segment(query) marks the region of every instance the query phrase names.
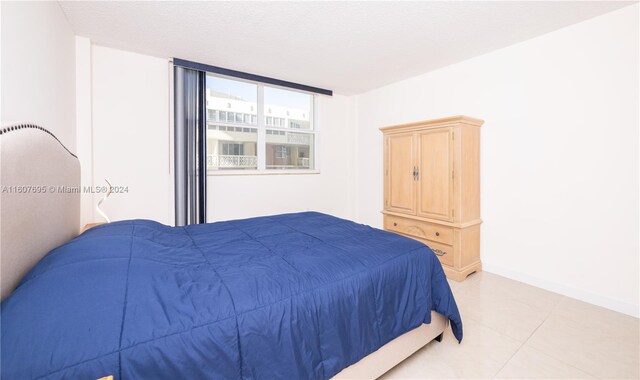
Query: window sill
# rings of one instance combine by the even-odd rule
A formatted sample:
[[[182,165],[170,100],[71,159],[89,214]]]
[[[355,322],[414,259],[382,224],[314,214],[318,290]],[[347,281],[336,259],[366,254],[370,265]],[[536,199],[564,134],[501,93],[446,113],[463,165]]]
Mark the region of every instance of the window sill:
[[[312,169],[305,170],[303,169],[301,170],[272,170],[268,171],[240,170],[209,171],[208,171],[206,176],[242,176],[265,175],[299,175],[320,174],[320,170]]]

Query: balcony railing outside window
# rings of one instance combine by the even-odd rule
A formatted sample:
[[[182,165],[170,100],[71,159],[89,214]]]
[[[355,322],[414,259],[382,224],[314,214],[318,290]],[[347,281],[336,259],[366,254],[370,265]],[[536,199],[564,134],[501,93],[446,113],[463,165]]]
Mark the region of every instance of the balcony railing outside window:
[[[258,161],[257,156],[241,155],[207,155],[207,166],[210,168],[227,168],[234,169],[253,168],[257,167]]]
[[[312,94],[268,86],[263,84],[225,78],[209,74],[207,78],[207,168],[211,173],[219,171],[250,173],[254,171],[263,172],[270,170],[314,170],[317,132],[313,124],[313,112],[314,98]]]

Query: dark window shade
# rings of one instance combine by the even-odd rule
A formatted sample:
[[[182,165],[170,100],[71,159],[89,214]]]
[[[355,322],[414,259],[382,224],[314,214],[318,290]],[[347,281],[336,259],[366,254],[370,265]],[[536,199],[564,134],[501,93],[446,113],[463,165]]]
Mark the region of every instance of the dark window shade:
[[[214,73],[221,75],[243,79],[277,86],[290,88],[302,91],[325,95],[332,96],[332,90],[329,90],[282,80],[248,73],[204,64],[181,59],[177,58],[173,58],[173,65],[190,69],[207,72]]]

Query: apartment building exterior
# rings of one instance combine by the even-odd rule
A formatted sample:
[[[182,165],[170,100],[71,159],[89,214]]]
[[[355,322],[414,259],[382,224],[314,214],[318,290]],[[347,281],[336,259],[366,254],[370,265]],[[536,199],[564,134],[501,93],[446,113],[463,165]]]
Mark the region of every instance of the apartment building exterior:
[[[207,162],[208,170],[258,170],[260,147],[264,145],[265,169],[283,170],[292,169],[313,169],[313,160],[315,146],[311,111],[300,109],[271,105],[265,102],[263,123],[265,144],[259,144],[258,110],[256,102],[247,101],[238,97],[206,89],[207,115]]]

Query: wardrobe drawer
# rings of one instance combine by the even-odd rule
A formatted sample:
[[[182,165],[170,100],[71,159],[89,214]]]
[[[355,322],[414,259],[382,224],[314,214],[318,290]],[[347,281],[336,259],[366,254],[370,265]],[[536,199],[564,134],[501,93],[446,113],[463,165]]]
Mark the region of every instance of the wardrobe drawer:
[[[453,228],[411,219],[385,215],[385,229],[416,237],[449,245],[453,245],[454,237]]]
[[[419,239],[430,248],[431,248],[438,258],[443,265],[454,266],[454,250],[453,246],[441,244],[436,242],[425,240]]]

